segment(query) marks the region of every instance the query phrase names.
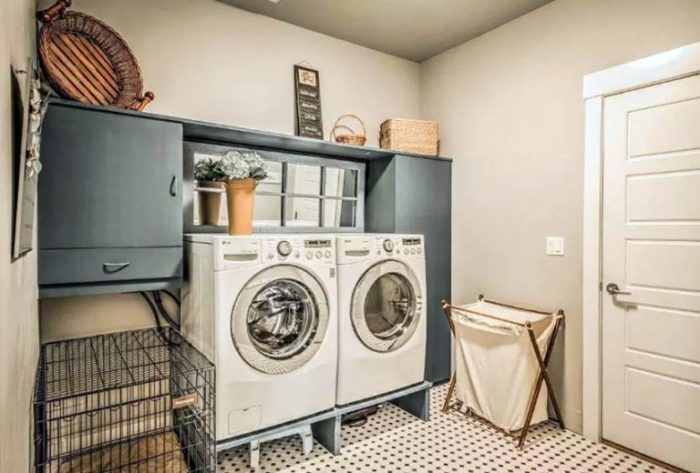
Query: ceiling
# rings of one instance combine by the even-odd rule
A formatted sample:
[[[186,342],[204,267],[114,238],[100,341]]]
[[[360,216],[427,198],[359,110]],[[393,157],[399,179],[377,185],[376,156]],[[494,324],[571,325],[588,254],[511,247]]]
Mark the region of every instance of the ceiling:
[[[552,0],[219,0],[242,9],[264,15],[373,49],[418,62],[422,61],[504,24],[547,3]]]

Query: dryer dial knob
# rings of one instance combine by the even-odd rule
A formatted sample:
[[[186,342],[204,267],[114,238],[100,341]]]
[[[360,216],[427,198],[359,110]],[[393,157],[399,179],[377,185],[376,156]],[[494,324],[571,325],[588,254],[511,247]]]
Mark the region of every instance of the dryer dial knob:
[[[388,252],[392,252],[394,249],[394,243],[392,240],[388,239],[386,239],[385,241],[384,239],[383,246],[384,250]]]
[[[277,246],[277,250],[280,255],[285,257],[290,255],[292,251],[292,247],[290,243],[287,241],[280,241]]]

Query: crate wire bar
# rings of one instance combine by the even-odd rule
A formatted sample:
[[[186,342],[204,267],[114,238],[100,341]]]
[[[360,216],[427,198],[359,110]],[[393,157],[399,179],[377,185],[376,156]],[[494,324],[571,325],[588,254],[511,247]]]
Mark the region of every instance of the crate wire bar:
[[[34,397],[35,472],[47,473],[127,472],[132,473],[195,473],[214,472],[216,467],[215,434],[215,370],[213,364],[170,327],[163,327],[162,332],[152,329],[123,332],[45,344],[41,347]]]
[[[452,318],[452,312],[464,312],[491,319],[502,323],[511,324],[526,329],[528,336],[538,367],[538,373],[531,392],[522,428],[514,431],[505,430],[473,412],[473,410],[467,407],[466,415],[476,419],[517,440],[517,449],[522,449],[527,435],[542,385],[545,384],[558,424],[561,429],[565,428],[563,420],[547,369],[559,329],[565,316],[564,311],[560,309],[557,313],[552,313],[526,308],[486,299],[484,295],[479,295],[478,300],[504,307],[554,317],[555,321],[553,330],[544,351],[544,357],[540,352],[531,322],[520,323],[459,306],[450,305],[447,301],[442,300],[442,306],[452,333],[456,337],[455,324]],[[445,414],[452,411],[462,414],[462,402],[451,403],[451,399],[454,393],[456,382],[456,371],[452,376],[442,410]]]

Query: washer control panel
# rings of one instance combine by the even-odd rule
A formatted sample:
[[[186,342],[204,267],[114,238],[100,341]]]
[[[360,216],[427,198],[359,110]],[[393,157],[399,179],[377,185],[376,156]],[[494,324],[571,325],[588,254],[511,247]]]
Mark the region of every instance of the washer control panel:
[[[383,235],[379,236],[375,236],[373,244],[374,252],[377,256],[412,257],[424,257],[423,237],[419,235],[412,235],[408,236],[400,235]]]
[[[281,238],[279,237],[263,239],[263,250],[265,261],[321,263],[329,263],[334,264],[336,260],[335,243],[334,238],[324,237],[315,238],[303,237],[296,237],[290,234],[289,238]]]
[[[282,240],[284,241],[280,241],[277,245],[277,251],[280,256],[285,257],[289,256],[292,252],[292,246],[290,242],[286,240]]]

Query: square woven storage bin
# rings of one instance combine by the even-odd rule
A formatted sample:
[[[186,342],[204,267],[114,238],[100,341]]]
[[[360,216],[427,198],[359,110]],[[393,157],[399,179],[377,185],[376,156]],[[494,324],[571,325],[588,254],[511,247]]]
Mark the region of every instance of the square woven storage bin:
[[[411,120],[405,119],[388,119],[381,124],[380,135],[380,144],[381,148],[404,152],[411,153],[435,156],[438,154],[438,124],[434,121]]]

